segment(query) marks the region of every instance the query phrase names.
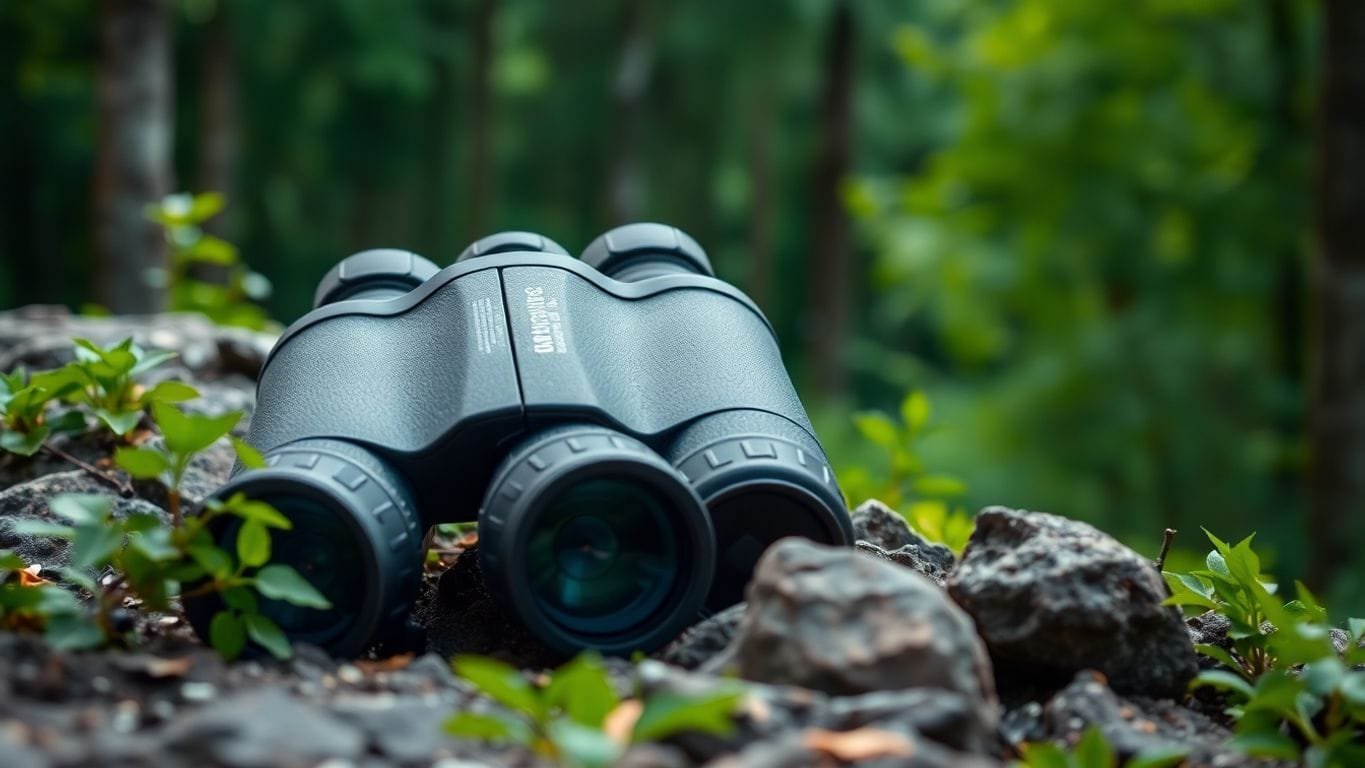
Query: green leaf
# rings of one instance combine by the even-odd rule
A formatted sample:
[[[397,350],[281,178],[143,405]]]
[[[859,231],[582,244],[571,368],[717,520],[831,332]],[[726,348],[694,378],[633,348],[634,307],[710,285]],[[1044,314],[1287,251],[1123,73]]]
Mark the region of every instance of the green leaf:
[[[1338,688],[1346,675],[1347,669],[1334,654],[1317,660],[1304,666],[1300,674],[1300,679],[1309,691],[1317,696],[1324,697],[1329,695]]]
[[[1114,768],[1116,761],[1115,753],[1101,730],[1096,725],[1090,725],[1082,735],[1074,752],[1079,768]]]
[[[1242,666],[1230,652],[1218,646],[1210,644],[1194,644],[1195,651],[1219,662],[1234,671],[1240,672]]]
[[[138,552],[150,561],[162,563],[168,562],[178,559],[181,553],[171,541],[171,531],[165,527],[155,527],[149,529],[130,533],[128,539],[128,546]]]
[[[953,477],[944,475],[925,475],[914,479],[913,484],[914,491],[918,496],[929,497],[950,497],[962,495],[968,491],[965,482]]]
[[[268,617],[258,613],[246,613],[244,617],[247,634],[251,639],[278,659],[288,659],[292,654],[292,649],[288,639],[280,627]]]
[[[853,418],[855,428],[866,439],[888,451],[896,450],[900,442],[899,432],[895,424],[883,414],[875,412],[857,413]]]
[[[455,672],[472,683],[483,693],[503,705],[539,720],[544,718],[544,706],[536,691],[517,669],[496,660],[479,656],[459,656],[451,663]]]
[[[82,615],[63,615],[53,617],[48,621],[45,631],[45,637],[52,647],[59,650],[82,650],[97,647],[104,643],[105,637],[97,624]]]
[[[177,356],[176,352],[162,351],[160,352],[155,352],[141,356],[129,372],[130,375],[137,376],[162,364]],[[189,397],[184,399],[192,399],[198,396],[198,392],[194,391],[195,393]]]
[[[242,412],[236,411],[218,416],[206,416],[186,414],[174,406],[166,403],[152,403],[152,409],[155,421],[162,432],[167,446],[172,452],[182,455],[194,454],[206,448],[228,433],[243,416]]]
[[[1339,687],[1342,697],[1354,707],[1365,707],[1365,671],[1352,670],[1344,675]]]
[[[192,386],[183,382],[172,380],[167,380],[158,383],[151,388],[145,391],[139,399],[140,403],[145,406],[154,402],[171,403],[192,400],[200,396],[199,391]]]
[[[145,479],[157,479],[171,467],[168,458],[161,452],[148,448],[120,447],[116,449],[114,459],[116,464],[134,478]]]
[[[27,536],[72,540],[76,534],[76,529],[70,526],[39,519],[20,519],[9,523],[11,532]]]
[[[246,567],[255,567],[262,566],[270,560],[271,550],[271,540],[269,531],[261,522],[254,520],[247,520],[240,528],[237,535],[236,548],[239,563]]]
[[[1296,760],[1300,757],[1298,744],[1290,737],[1276,731],[1258,731],[1254,732],[1240,732],[1228,741],[1228,745],[1253,757],[1269,757],[1290,760]]]
[[[1183,763],[1189,753],[1189,748],[1171,745],[1146,748],[1135,755],[1124,764],[1123,768],[1172,768]]]
[[[223,590],[221,595],[226,605],[244,614],[259,613],[259,605],[254,593],[249,587],[235,586]]]
[[[53,497],[49,503],[49,510],[54,514],[79,525],[89,525],[100,524],[106,521],[112,509],[111,497],[97,494],[81,494],[67,493]]]
[[[121,530],[103,524],[81,525],[76,530],[76,535],[72,540],[71,561],[74,566],[85,568],[99,568],[108,564],[110,559],[123,543],[123,534]]]
[[[331,603],[296,571],[291,567],[279,564],[272,564],[262,568],[255,574],[255,584],[257,591],[265,597],[284,601],[294,605],[319,609],[331,609]]]
[[[1255,694],[1250,684],[1239,675],[1225,670],[1203,670],[1190,683],[1191,689],[1204,686],[1212,687],[1216,689],[1235,692],[1247,699],[1251,699]]]
[[[1021,751],[1025,760],[1025,764],[1030,768],[1072,768],[1072,762],[1067,754],[1060,747],[1048,742],[1032,742],[1021,745]]]
[[[924,392],[917,390],[909,393],[902,401],[900,406],[901,418],[908,431],[913,435],[921,431],[927,424],[931,416],[931,407],[928,397]]]
[[[237,658],[245,648],[246,640],[246,631],[244,623],[238,615],[233,612],[224,610],[215,614],[211,621],[210,628],[210,644],[223,658],[230,661]]]
[[[210,506],[214,507],[247,520],[256,520],[271,528],[286,530],[292,529],[292,522],[285,516],[268,503],[261,501],[247,499],[243,493],[237,492],[225,502],[210,502]]]
[[[108,426],[111,431],[120,436],[125,435],[137,426],[141,420],[142,410],[123,410],[115,411],[103,408],[96,408],[93,413]]]
[[[633,729],[632,742],[636,743],[660,740],[681,732],[698,732],[726,736],[733,728],[732,716],[741,698],[740,692],[726,691],[693,697],[668,694],[662,694],[651,697],[645,701],[643,710]]]
[[[27,567],[27,563],[18,555],[8,550],[0,550],[0,570],[14,571],[23,569]]]
[[[546,705],[560,708],[574,722],[590,728],[600,728],[606,717],[619,703],[619,699],[599,658],[592,653],[584,653],[558,669],[542,694]]]
[[[1206,558],[1206,567],[1211,571],[1219,575],[1230,578],[1232,574],[1223,555],[1216,551],[1210,551]]]
[[[54,419],[47,421],[53,433],[80,433],[86,430],[87,424],[85,416],[80,410],[67,410]]]
[[[559,755],[569,765],[579,768],[607,768],[615,763],[622,753],[622,748],[614,742],[599,728],[589,727],[568,719],[557,719],[549,724],[547,729],[549,738]]]
[[[62,580],[77,586],[92,594],[96,592],[98,588],[96,581],[88,572],[82,569],[67,566],[54,569]]]
[[[234,569],[231,557],[219,547],[210,543],[197,543],[189,546],[188,551],[193,560],[197,563],[209,574],[216,578],[222,579],[230,575]]]
[[[444,732],[452,736],[494,742],[512,742],[530,746],[534,741],[534,735],[525,723],[512,717],[500,714],[483,714],[471,712],[459,712],[446,720],[443,725]]]
[[[1365,636],[1365,619],[1359,618],[1348,618],[1348,624],[1349,632],[1353,638],[1360,639]]]
[[[232,444],[236,454],[243,467],[247,469],[257,469],[266,467],[266,461],[259,451],[244,441],[234,436],[230,438]]]
[[[0,449],[22,456],[31,456],[38,452],[51,433],[51,427],[44,425],[35,428],[26,433],[13,430],[0,431]]]

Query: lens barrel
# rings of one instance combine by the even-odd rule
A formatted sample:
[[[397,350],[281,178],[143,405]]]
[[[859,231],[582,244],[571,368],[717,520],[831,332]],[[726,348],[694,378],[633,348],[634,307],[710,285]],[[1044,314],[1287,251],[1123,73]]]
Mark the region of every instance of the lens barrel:
[[[224,500],[239,492],[254,500],[268,502],[292,522],[291,530],[272,532],[272,563],[292,566],[333,604],[326,610],[299,607],[281,601],[261,599],[261,611],[279,625],[292,642],[316,645],[339,657],[355,657],[376,640],[403,629],[412,599],[418,587],[422,532],[416,510],[400,476],[384,462],[360,446],[332,440],[305,440],[268,452],[266,468],[240,472],[214,495]],[[217,595],[187,601],[186,613],[200,637],[208,637],[211,618],[223,606]],[[224,548],[233,551],[241,521],[227,520],[213,531]]]
[[[567,250],[551,239],[537,233],[525,231],[505,231],[483,237],[466,247],[455,260],[456,264],[471,259],[502,253],[515,252],[538,252],[564,255],[568,255]]]
[[[592,241],[581,254],[580,260],[610,277],[625,282],[632,282],[670,274],[694,274],[714,276],[714,271],[702,247],[691,237],[675,227],[654,223],[636,223],[618,227],[607,232]]]
[[[314,299],[314,308],[338,301],[351,299],[382,300],[404,295],[420,285],[440,271],[436,265],[418,254],[396,249],[373,249],[354,254],[337,263],[319,282]]]
[[[656,649],[697,619],[708,590],[715,561],[712,530],[700,500],[673,468],[639,441],[601,426],[564,426],[538,433],[510,453],[490,484],[479,519],[481,566],[490,587],[529,629],[549,646],[570,654],[586,647],[612,655]]]

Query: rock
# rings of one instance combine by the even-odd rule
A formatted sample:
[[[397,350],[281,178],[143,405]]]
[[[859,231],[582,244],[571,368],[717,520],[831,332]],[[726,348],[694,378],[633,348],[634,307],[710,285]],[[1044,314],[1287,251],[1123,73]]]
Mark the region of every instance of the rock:
[[[424,764],[449,740],[442,730],[442,724],[456,709],[456,703],[437,696],[416,698],[410,697],[400,698],[388,693],[378,695],[337,697],[328,709],[356,732],[364,735],[371,751],[399,763],[415,763]]]
[[[915,733],[956,752],[996,756],[999,751],[995,733],[994,708],[963,694],[931,688],[871,692],[854,696],[830,696],[800,687],[746,682],[742,687],[743,701],[736,715],[734,731],[726,737],[693,733],[680,734],[669,740],[684,750],[692,760],[703,762],[742,748],[745,744],[777,738],[783,734],[807,728],[842,731],[866,727],[886,728]],[[652,660],[640,665],[637,676],[645,695],[703,696],[734,688],[736,682],[708,675],[682,671]]]
[[[1185,748],[1190,751],[1185,766],[1189,768],[1233,768],[1239,766],[1277,766],[1277,761],[1250,758],[1224,744],[1232,734],[1221,725],[1170,700],[1141,697],[1122,698],[1106,685],[1103,676],[1092,672],[1083,672],[1044,705],[1034,703],[1007,713],[1003,720],[1002,733],[1012,742],[1052,740],[1063,744],[1072,744],[1092,725],[1098,727],[1123,762],[1147,750]]]
[[[690,670],[698,668],[723,654],[734,639],[746,609],[745,603],[739,603],[711,616],[688,629],[680,636],[656,654],[657,658],[667,663]]]
[[[522,625],[506,615],[488,591],[481,574],[476,548],[462,554],[453,566],[440,576],[434,598],[414,608],[414,619],[427,629],[427,650],[448,658],[458,654],[474,654],[487,655],[515,665],[531,668],[556,667],[565,660],[563,656],[544,645]]]
[[[152,514],[168,521],[167,513],[162,509],[144,500],[136,498],[120,498],[111,486],[96,479],[82,469],[52,474],[16,485],[0,493],[0,549],[9,549],[20,555],[27,562],[49,568],[69,565],[70,542],[46,537],[36,537],[14,532],[11,523],[18,520],[31,519],[65,522],[51,514],[47,504],[53,496],[64,493],[74,493],[107,495],[114,500],[113,514],[120,517],[136,513]]]
[[[30,306],[0,313],[0,371],[8,371],[21,364],[32,370],[57,367],[72,360],[72,337],[88,338],[98,344],[107,345],[131,336],[143,348],[175,351],[178,355],[176,363],[189,371],[197,381],[241,376],[254,380],[277,338],[275,334],[217,325],[197,313],[173,313],[139,316],[97,317],[74,315],[63,307]]]
[[[355,760],[365,752],[365,741],[360,732],[342,720],[301,703],[277,688],[267,687],[253,692],[233,695],[215,701],[210,705],[187,713],[167,727],[161,737],[163,748],[192,763],[221,765],[227,768],[264,768],[268,766],[313,766],[326,759]]]
[[[856,541],[866,541],[888,551],[895,550],[908,545],[924,541],[915,534],[902,516],[879,500],[869,499],[857,507],[850,516]]]
[[[858,550],[912,569],[930,579],[942,588],[945,584],[946,579],[953,566],[955,559],[951,551],[944,545],[926,542],[922,545],[911,544],[889,552],[867,541],[859,541],[855,544]]]
[[[990,663],[968,617],[950,601],[934,583],[912,571],[846,548],[824,546],[793,538],[777,542],[761,558],[747,592],[748,607],[735,642],[735,662],[740,676],[753,681],[797,685],[835,694],[856,694],[870,691],[925,687],[958,692],[988,709],[995,706]]]
[[[946,583],[949,594],[971,617],[990,651],[1002,687],[1014,679],[1063,683],[1080,670],[1096,669],[1106,673],[1115,690],[1179,696],[1198,669],[1190,638],[1177,607],[1161,605],[1167,591],[1159,575],[1147,560],[1090,525],[1052,515],[994,507],[982,510],[963,556]]]
[[[631,746],[625,752],[614,764],[612,768],[687,768],[693,764],[681,749],[667,745],[651,743],[643,743]]]
[[[729,754],[707,763],[708,768],[808,768],[812,766],[856,765],[871,768],[998,768],[1004,764],[997,760],[975,755],[956,753],[910,732],[881,729],[867,729],[854,732],[839,732],[812,729],[803,731],[784,733],[772,739],[749,744],[737,753]]]

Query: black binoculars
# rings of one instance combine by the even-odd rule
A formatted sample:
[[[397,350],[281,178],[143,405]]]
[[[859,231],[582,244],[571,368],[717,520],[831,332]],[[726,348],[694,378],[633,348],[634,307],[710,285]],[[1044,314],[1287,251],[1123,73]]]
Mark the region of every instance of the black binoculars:
[[[261,372],[248,441],[264,453],[267,467],[238,470],[216,496],[240,493],[270,503],[293,521],[292,530],[275,532],[274,559],[293,566],[331,601],[330,611],[265,600],[261,608],[295,640],[351,657],[404,624],[419,587],[424,533],[432,524],[477,521],[481,572],[503,607],[548,645],[567,654],[585,648],[616,655],[653,650],[708,613],[740,601],[757,558],[771,542],[790,535],[846,545],[853,537],[843,496],[783,365],[772,328],[749,297],[715,276],[703,248],[677,228],[645,222],[616,228],[593,241],[578,260],[543,235],[506,231],[471,244],[447,269],[401,250],[368,250],[341,261],[320,281],[313,310],[284,331]],[[191,610],[196,630],[206,636],[208,610]]]

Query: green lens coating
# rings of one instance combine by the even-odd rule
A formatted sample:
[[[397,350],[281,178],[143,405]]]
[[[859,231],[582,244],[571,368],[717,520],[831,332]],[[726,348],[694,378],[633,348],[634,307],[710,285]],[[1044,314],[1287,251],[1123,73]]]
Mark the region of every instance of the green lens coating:
[[[595,477],[576,482],[548,501],[532,524],[525,562],[527,577],[539,605],[552,620],[581,632],[609,633],[627,629],[648,619],[667,599],[680,571],[678,548],[666,503],[658,492],[641,480],[627,477]]]
[[[291,530],[272,530],[272,562],[291,566],[331,602],[332,609],[324,610],[295,606],[281,601],[265,599],[261,601],[262,613],[276,622],[293,639],[321,643],[342,633],[360,613],[365,589],[365,560],[354,532],[334,511],[314,501],[296,497],[270,499],[271,503],[292,522]]]

